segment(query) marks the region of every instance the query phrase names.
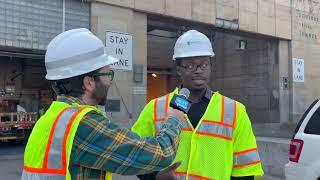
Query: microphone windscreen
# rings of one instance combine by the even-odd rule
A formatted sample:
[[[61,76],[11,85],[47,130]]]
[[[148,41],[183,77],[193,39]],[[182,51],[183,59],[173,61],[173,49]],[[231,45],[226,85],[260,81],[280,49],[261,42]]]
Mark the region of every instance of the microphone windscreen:
[[[179,92],[179,95],[183,96],[187,99],[188,99],[190,95],[190,91],[186,88],[182,88]]]

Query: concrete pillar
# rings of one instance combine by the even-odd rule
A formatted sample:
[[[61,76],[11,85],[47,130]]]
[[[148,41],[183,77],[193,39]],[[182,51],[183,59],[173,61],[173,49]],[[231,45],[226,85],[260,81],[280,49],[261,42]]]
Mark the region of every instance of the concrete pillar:
[[[91,10],[91,29],[104,43],[106,38],[105,35],[106,31],[112,31],[128,33],[133,36],[133,67],[138,64],[143,67],[143,78],[142,82],[134,83],[133,76],[133,70],[127,71],[116,71],[115,78],[113,86],[109,90],[108,99],[120,100],[120,112],[107,113],[113,121],[124,127],[131,127],[137,117],[145,104],[146,94],[146,77],[147,55],[147,19],[146,14],[136,12],[129,8],[114,6],[102,3],[92,3]]]
[[[280,129],[282,133],[281,133],[284,137],[288,137],[292,134],[291,133],[294,128],[289,128],[290,115],[290,92],[291,84],[292,80],[289,75],[290,63],[289,64],[291,57],[290,48],[290,41],[280,40],[279,43],[278,49],[279,55],[278,53],[279,61],[279,100],[280,122]]]

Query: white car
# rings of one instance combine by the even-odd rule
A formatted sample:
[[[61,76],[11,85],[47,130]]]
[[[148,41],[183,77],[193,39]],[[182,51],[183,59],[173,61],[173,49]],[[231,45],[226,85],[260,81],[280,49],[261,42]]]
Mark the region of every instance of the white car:
[[[285,175],[287,180],[320,180],[320,100],[315,100],[305,112],[296,128],[295,133],[291,141],[289,152],[289,162],[285,166]]]

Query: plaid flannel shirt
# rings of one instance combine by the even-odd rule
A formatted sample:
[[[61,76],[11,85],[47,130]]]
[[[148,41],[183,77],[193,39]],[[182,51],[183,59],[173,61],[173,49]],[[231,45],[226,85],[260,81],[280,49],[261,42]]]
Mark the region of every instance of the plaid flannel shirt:
[[[96,112],[92,111],[85,115],[79,125],[74,140],[69,165],[69,169],[72,179],[82,180],[83,179],[104,179],[106,171],[124,175],[133,175],[149,173],[154,171],[158,171],[170,165],[174,159],[179,141],[179,136],[182,128],[180,122],[173,118],[168,118],[162,129],[157,136],[148,138],[142,138],[128,129],[122,128],[113,123],[106,117]],[[71,105],[84,104],[80,99],[68,96],[60,96],[56,101],[64,102]]]

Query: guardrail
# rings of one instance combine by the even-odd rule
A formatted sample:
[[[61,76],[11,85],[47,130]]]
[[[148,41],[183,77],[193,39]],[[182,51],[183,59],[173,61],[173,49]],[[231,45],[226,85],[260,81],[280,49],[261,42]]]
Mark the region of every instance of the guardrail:
[[[26,112],[28,113],[20,112],[2,112],[4,113],[0,113],[0,124],[3,123],[8,124],[6,123],[11,123],[28,122],[33,122],[37,121],[38,117],[38,113],[36,112]]]

